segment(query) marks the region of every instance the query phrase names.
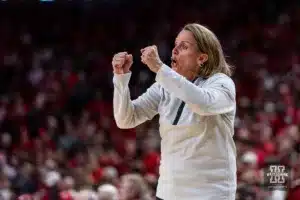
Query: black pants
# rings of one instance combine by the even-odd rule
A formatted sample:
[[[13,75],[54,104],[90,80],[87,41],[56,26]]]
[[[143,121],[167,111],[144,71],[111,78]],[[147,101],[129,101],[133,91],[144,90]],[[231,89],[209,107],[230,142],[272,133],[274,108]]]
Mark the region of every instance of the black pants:
[[[163,199],[156,197],[156,200],[163,200]]]

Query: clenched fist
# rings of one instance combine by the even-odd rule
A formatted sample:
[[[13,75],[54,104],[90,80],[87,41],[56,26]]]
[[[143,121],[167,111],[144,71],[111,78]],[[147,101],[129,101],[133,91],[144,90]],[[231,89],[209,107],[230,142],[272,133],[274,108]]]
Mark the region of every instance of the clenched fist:
[[[115,54],[112,61],[113,71],[116,74],[124,74],[129,72],[130,68],[131,67],[133,63],[133,59],[132,55],[127,53],[128,52],[122,52]]]
[[[159,70],[163,63],[162,62],[158,54],[158,51],[156,46],[154,44],[153,46],[149,46],[141,50],[142,55],[141,56],[141,61],[146,65],[147,65],[150,70],[156,73],[157,73],[158,69]]]

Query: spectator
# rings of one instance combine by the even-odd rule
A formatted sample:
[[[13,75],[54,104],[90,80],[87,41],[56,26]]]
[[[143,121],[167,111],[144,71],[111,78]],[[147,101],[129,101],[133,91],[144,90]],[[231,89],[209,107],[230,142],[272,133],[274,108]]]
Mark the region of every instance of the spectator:
[[[151,195],[147,185],[143,177],[137,174],[126,174],[128,175],[124,175],[121,179],[120,192],[120,200],[151,200]]]
[[[100,185],[97,190],[98,196],[98,200],[118,200],[118,190],[114,185],[108,184],[102,184],[104,185]]]

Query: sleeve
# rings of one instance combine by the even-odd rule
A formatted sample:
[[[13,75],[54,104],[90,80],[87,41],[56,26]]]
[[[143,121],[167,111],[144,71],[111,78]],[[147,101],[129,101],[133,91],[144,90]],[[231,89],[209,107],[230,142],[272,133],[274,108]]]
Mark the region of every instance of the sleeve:
[[[126,129],[133,128],[144,122],[153,118],[158,112],[158,106],[160,101],[159,84],[155,83],[143,94],[136,99],[132,101],[130,97],[130,93],[128,85],[131,75],[131,71],[130,73],[124,74],[119,75],[115,74],[113,80],[114,87],[113,106],[114,117],[117,125],[119,128]]]
[[[156,81],[165,89],[183,101],[187,104],[189,108],[200,115],[212,115],[223,114],[234,110],[236,105],[235,98],[235,86],[233,81],[227,76],[222,76],[218,77],[202,88],[194,84],[187,80],[187,79],[165,65],[164,64],[157,73],[156,77]]]

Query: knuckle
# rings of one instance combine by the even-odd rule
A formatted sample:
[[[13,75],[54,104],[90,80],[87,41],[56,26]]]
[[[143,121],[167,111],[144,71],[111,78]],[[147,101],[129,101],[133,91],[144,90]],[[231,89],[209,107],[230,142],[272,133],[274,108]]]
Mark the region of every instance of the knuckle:
[[[120,52],[116,54],[117,57],[121,57],[125,55],[125,52]]]

